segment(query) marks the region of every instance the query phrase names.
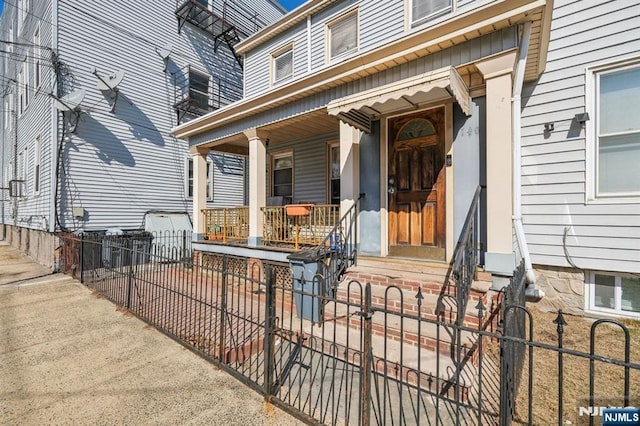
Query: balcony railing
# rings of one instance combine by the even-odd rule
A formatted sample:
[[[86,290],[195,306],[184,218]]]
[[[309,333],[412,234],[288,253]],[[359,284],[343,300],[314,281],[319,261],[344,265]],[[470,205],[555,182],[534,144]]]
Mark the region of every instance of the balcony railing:
[[[292,244],[297,250],[302,245],[316,246],[324,241],[327,236],[340,220],[340,205],[309,205],[303,204],[299,205],[262,207],[263,219],[263,244]]]
[[[204,216],[205,230],[205,236],[208,240],[226,243],[231,241],[240,240],[247,240],[249,235],[249,207],[243,206],[242,207],[205,209],[201,211]]]
[[[211,77],[187,66],[173,73],[173,79],[175,94],[174,107],[177,113],[179,122],[186,117],[194,118],[215,110],[241,99],[243,93],[243,89],[241,84],[217,76]]]

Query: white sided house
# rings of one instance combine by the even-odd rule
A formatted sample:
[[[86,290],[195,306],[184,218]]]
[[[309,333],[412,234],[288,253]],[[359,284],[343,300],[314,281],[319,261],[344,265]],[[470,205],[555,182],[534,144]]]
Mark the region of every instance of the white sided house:
[[[232,2],[221,0],[165,0],[150,2],[119,2],[60,0],[17,0],[5,3],[0,25],[2,53],[0,57],[3,114],[0,118],[2,186],[0,219],[6,237],[42,262],[51,265],[55,246],[53,234],[59,231],[94,231],[112,228],[137,229],[143,226],[145,214],[152,211],[191,212],[193,195],[193,165],[186,140],[174,138],[170,131],[172,127],[236,101],[243,96],[242,59],[235,49],[236,43],[282,16],[285,9],[270,0],[251,0]],[[245,160],[237,155],[218,154],[207,157],[206,207],[245,204]]]
[[[588,312],[635,316],[640,310],[640,272],[637,146],[638,123],[633,112],[633,100],[640,84],[637,32],[639,6],[623,1],[499,0],[309,1],[235,47],[245,60],[245,98],[173,129],[175,136],[188,139],[195,160],[194,227],[197,250],[215,254],[233,253],[260,260],[286,262],[291,252],[306,252],[342,241],[348,254],[337,267],[339,273],[385,285],[413,282],[417,288],[454,269],[454,275],[471,269],[473,293],[503,286],[522,261],[529,285],[528,294],[548,305],[578,313]],[[206,209],[206,159],[212,151],[248,155],[249,203],[242,209]]]

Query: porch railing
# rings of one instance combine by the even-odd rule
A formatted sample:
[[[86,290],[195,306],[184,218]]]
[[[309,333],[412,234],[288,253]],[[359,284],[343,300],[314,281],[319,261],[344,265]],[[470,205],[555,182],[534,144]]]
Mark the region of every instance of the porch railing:
[[[249,207],[245,206],[240,207],[203,209],[202,214],[204,215],[205,235],[208,240],[215,241],[228,242],[232,240],[246,240],[249,235]]]
[[[447,276],[447,281],[452,278],[455,282],[455,288],[457,307],[458,312],[457,318],[460,325],[464,319],[469,295],[478,265],[478,217],[479,199],[482,191],[482,187],[478,186],[475,193],[468,211],[460,237],[456,245]]]
[[[309,214],[296,216],[288,215],[286,206],[270,206],[261,208],[263,215],[263,242],[266,244],[294,244],[297,250],[300,245],[307,246],[316,246],[323,242],[325,239],[336,226],[340,219],[340,205],[313,205],[309,207]]]

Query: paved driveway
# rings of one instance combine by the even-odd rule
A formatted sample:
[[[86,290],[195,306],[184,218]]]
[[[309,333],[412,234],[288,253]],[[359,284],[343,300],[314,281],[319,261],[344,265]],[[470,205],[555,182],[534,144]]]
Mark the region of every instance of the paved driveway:
[[[264,405],[262,397],[211,364],[131,315],[117,310],[115,305],[93,294],[78,282],[60,274],[50,275],[33,263],[31,273],[28,259],[0,242],[0,424],[16,425],[69,424],[124,424],[289,425],[299,424],[295,419],[273,407]]]

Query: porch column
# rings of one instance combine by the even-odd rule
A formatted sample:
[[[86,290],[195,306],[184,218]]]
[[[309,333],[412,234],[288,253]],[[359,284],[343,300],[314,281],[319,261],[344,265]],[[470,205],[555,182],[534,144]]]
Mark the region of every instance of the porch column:
[[[249,142],[249,234],[248,245],[253,246],[258,246],[262,244],[263,228],[263,216],[260,208],[266,205],[266,150],[267,134],[256,129],[252,129],[245,132]]]
[[[483,74],[486,84],[486,156],[487,238],[486,266],[488,271],[500,273],[511,273],[515,265],[515,257],[513,248],[512,217],[512,146],[512,118],[511,114],[512,92],[512,73],[514,68],[516,56],[515,52],[476,64],[479,71]]]
[[[341,121],[340,122],[340,192],[341,198],[340,211],[342,216],[353,206],[359,195],[360,191],[360,186],[359,177],[360,173],[359,154],[359,147],[361,132],[357,129]]]
[[[207,157],[209,150],[196,149],[192,151],[193,155],[193,209],[192,213],[193,225],[193,240],[202,240],[204,234],[208,231],[204,228],[206,226],[202,210],[206,208],[207,197],[206,194],[208,182],[207,175]]]

